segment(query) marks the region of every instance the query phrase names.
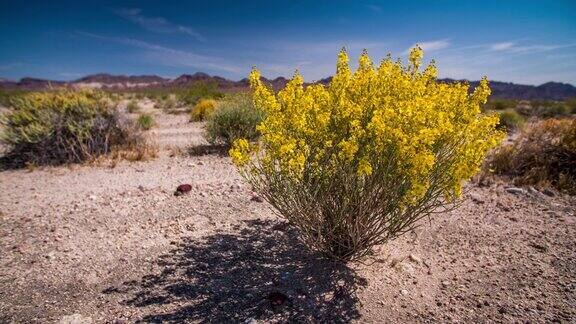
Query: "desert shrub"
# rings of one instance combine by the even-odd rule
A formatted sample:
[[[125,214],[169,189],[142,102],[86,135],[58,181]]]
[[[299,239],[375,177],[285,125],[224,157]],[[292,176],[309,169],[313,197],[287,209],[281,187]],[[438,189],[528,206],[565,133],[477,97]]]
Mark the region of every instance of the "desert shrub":
[[[29,91],[27,90],[13,89],[1,89],[0,87],[0,106],[8,107],[12,106],[12,101],[29,93]]]
[[[129,113],[135,113],[139,111],[140,111],[140,107],[137,101],[136,100],[132,100],[127,104],[127,108],[126,108]]]
[[[228,97],[220,103],[218,108],[207,118],[206,131],[206,138],[210,144],[216,144],[231,145],[234,140],[241,138],[247,139],[251,141],[257,139],[258,135],[256,127],[262,120],[263,116],[263,112],[255,107],[251,98],[248,94],[238,94]]]
[[[154,119],[152,115],[145,113],[141,114],[140,114],[137,120],[137,123],[140,128],[144,130],[148,130],[152,128],[154,125]]]
[[[507,109],[499,113],[499,123],[498,127],[505,130],[509,131],[519,129],[525,121],[524,117],[514,110],[510,109]]]
[[[534,103],[535,111],[537,117],[546,118],[552,118],[563,117],[567,116],[571,114],[571,109],[565,103],[561,102],[546,102],[542,103]]]
[[[566,105],[569,109],[571,114],[576,114],[576,97],[571,97],[573,98],[568,98],[565,102]]]
[[[191,86],[182,91],[183,90],[178,91],[179,100],[186,104],[190,106],[195,105],[202,99],[218,99],[223,97],[224,95],[222,92],[218,90],[218,85],[214,82],[209,82],[197,81],[199,82],[194,82]]]
[[[531,124],[525,127],[513,144],[504,145],[496,150],[488,160],[487,167],[495,173],[511,177],[516,185],[537,185],[542,186],[551,185],[561,190],[576,194],[576,119],[549,119]]]
[[[468,85],[463,83],[443,84],[436,82],[437,68],[432,64],[421,70],[422,51],[417,47],[411,51],[408,67],[387,58],[375,69],[366,52],[360,56],[358,69],[353,74],[349,68],[347,52],[343,51],[339,54],[336,73],[327,87],[319,84],[305,86],[299,73],[277,95],[264,85],[256,69],[250,75],[255,105],[262,108],[266,116],[258,128],[261,135],[259,144],[251,144],[245,139],[235,140],[230,155],[242,174],[263,197],[300,230],[301,236],[308,245],[332,258],[345,261],[360,258],[370,253],[372,248],[413,229],[421,219],[442,208],[447,208],[461,195],[461,183],[478,171],[487,151],[499,143],[504,134],[496,129],[499,116],[481,114],[480,106],[485,103],[490,91],[485,78],[472,94],[468,94]]]
[[[4,160],[13,165],[20,165],[25,163],[40,164],[54,164],[85,161],[110,152],[116,149],[123,149],[129,147],[133,149],[147,149],[145,140],[130,120],[121,118],[115,109],[108,104],[105,97],[102,93],[93,91],[56,91],[43,93],[31,93],[13,101],[14,110],[2,117],[1,122],[4,130],[1,137],[2,141],[9,147],[9,151]]]
[[[207,118],[216,108],[217,103],[215,100],[211,99],[202,99],[193,107],[190,113],[191,119],[191,121],[201,121]]]
[[[488,100],[488,102],[484,105],[483,106],[483,111],[495,110],[499,111],[509,109],[514,109],[517,105],[518,104],[516,100],[510,99],[496,98],[495,98]]]

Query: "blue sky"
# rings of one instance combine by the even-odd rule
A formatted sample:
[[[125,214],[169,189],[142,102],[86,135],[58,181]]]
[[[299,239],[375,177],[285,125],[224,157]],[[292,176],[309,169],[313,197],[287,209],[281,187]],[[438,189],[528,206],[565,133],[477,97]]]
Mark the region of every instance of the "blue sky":
[[[576,1],[514,1],[510,0],[490,1],[439,0],[435,1],[219,1],[55,1],[3,1],[0,10],[0,78],[17,79],[25,76],[69,80],[89,74],[104,72],[115,74],[155,74],[168,77],[200,71],[237,80],[246,76],[253,65],[258,66],[266,77],[291,76],[296,68],[310,81],[331,75],[334,71],[336,55],[340,47],[347,46],[354,61],[364,47],[376,61],[388,54],[405,59],[407,50],[417,42],[425,49],[425,58],[437,60],[441,77],[477,79],[486,74],[490,79],[528,84],[540,84],[551,80],[576,84]]]

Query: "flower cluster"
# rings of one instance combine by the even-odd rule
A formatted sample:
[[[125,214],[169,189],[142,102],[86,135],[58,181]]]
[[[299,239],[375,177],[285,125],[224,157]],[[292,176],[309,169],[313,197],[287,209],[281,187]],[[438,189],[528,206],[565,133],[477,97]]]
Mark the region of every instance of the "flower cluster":
[[[467,83],[441,83],[436,81],[437,69],[433,62],[421,70],[423,51],[417,47],[410,52],[408,66],[387,57],[376,68],[366,52],[360,56],[358,70],[351,71],[345,49],[338,54],[337,71],[328,86],[319,84],[305,85],[302,77],[297,73],[284,89],[276,94],[262,83],[259,71],[254,69],[250,76],[255,105],[264,110],[266,117],[258,127],[262,139],[255,149],[242,139],[237,142],[229,152],[236,164],[252,172],[272,172],[280,174],[289,181],[297,182],[310,177],[330,177],[343,170],[353,169],[358,177],[367,178],[391,173],[408,186],[403,195],[403,203],[410,205],[425,196],[440,169],[442,178],[450,185],[443,188],[443,196],[450,199],[460,196],[462,181],[468,179],[478,171],[487,151],[501,141],[503,133],[497,130],[498,116],[481,114],[480,107],[491,93],[485,77],[471,94]]]

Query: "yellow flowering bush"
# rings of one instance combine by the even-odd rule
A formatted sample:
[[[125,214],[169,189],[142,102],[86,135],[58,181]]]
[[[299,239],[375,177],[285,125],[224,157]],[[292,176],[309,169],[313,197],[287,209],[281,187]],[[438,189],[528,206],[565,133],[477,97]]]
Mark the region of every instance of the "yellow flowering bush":
[[[461,194],[461,184],[479,170],[487,151],[500,142],[505,134],[497,129],[498,116],[481,114],[480,107],[487,101],[490,91],[486,78],[470,95],[468,85],[463,83],[448,84],[436,82],[437,70],[433,62],[421,70],[423,51],[416,46],[411,52],[406,66],[387,57],[376,68],[365,51],[360,57],[358,70],[351,71],[346,50],[339,52],[336,73],[328,86],[317,84],[305,86],[302,77],[297,73],[284,89],[275,94],[263,84],[256,68],[250,75],[254,104],[264,110],[266,117],[258,127],[261,137],[260,142],[253,144],[241,139],[232,144],[230,155],[245,177],[285,217],[300,229],[303,239],[312,247],[331,257],[345,261],[365,256],[374,245],[381,244],[413,228],[417,221],[443,206],[448,206]]]
[[[202,99],[192,108],[191,113],[191,121],[202,121],[205,119],[216,109],[217,103],[215,100],[211,99]]]

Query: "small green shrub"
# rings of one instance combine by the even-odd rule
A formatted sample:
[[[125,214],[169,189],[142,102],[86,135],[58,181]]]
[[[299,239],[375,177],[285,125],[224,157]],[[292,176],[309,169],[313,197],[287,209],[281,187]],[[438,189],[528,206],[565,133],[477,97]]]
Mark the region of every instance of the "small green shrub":
[[[509,109],[515,109],[518,103],[516,100],[510,99],[494,98],[496,99],[489,99],[487,103],[483,106],[483,111],[497,110],[498,111]]]
[[[518,185],[550,185],[572,194],[576,194],[576,119],[549,119],[526,126],[513,144],[504,145],[497,149],[490,157],[485,167],[497,174],[508,176]]]
[[[5,163],[14,166],[18,166],[29,163],[39,165],[86,161],[118,149],[130,148],[136,150],[147,149],[146,141],[138,130],[130,120],[122,118],[114,108],[110,106],[107,99],[103,93],[94,91],[73,91],[65,90],[61,91],[28,94],[13,101],[14,110],[5,115],[0,120],[4,130],[0,138],[9,148],[8,154],[4,157]]]
[[[137,101],[135,100],[131,100],[128,104],[126,110],[130,113],[135,113],[139,111],[140,111],[140,107]]]
[[[149,114],[145,113],[141,114],[140,114],[137,120],[137,123],[140,128],[144,130],[148,130],[151,129],[154,125],[155,124],[153,116]]]
[[[208,82],[198,81],[200,82],[195,82],[188,88],[182,91],[178,91],[179,100],[186,104],[190,106],[195,105],[202,99],[218,99],[223,97],[224,95],[218,88],[217,84],[213,82]]]
[[[507,109],[499,113],[500,121],[498,127],[501,129],[505,129],[506,131],[510,131],[515,130],[520,128],[525,121],[524,117],[523,117],[518,113],[514,110],[510,109]]]
[[[536,112],[538,117],[545,118],[554,118],[563,117],[567,116],[571,114],[571,110],[569,106],[562,102],[552,102],[550,103],[544,104],[536,107]]]
[[[258,134],[256,127],[262,120],[263,116],[263,112],[255,107],[251,98],[248,94],[238,94],[224,99],[216,110],[207,118],[206,131],[206,138],[210,144],[220,144],[228,146],[237,139],[244,138],[252,141],[258,138]]]
[[[190,114],[191,116],[191,121],[201,121],[207,118],[216,108],[217,103],[215,100],[211,99],[202,99],[193,107]]]

